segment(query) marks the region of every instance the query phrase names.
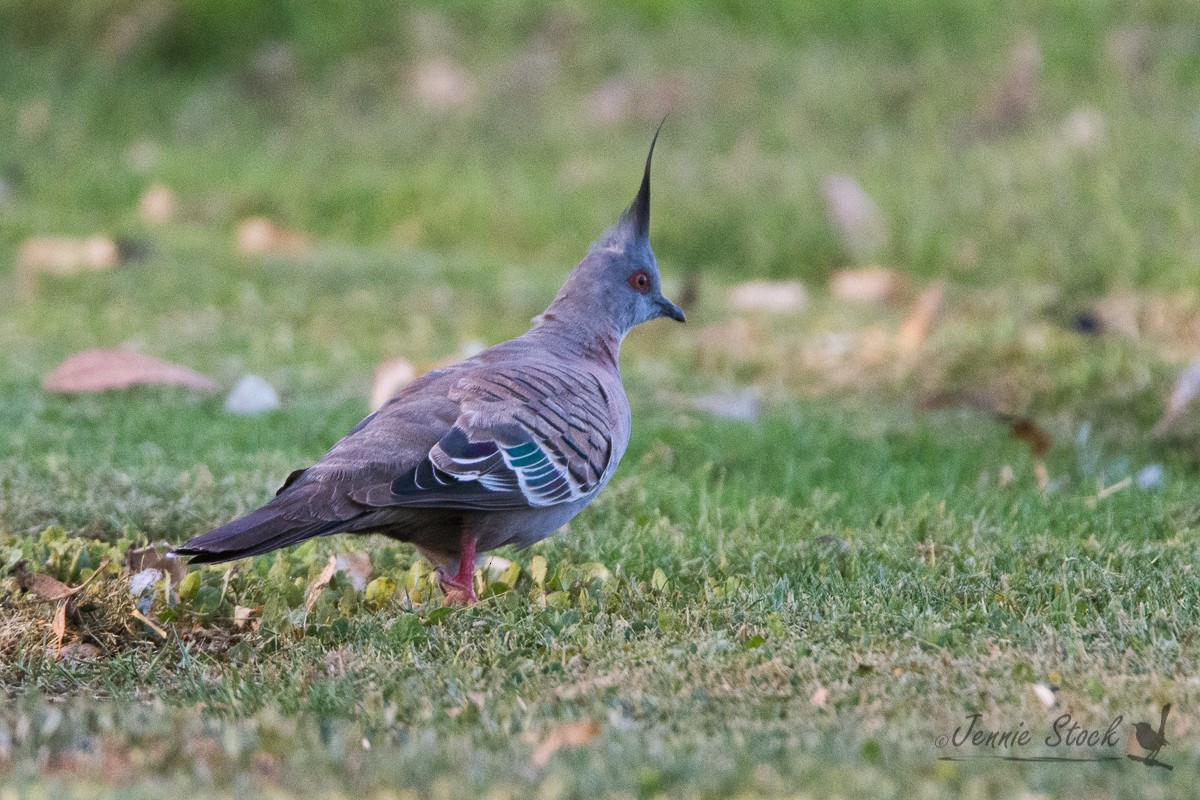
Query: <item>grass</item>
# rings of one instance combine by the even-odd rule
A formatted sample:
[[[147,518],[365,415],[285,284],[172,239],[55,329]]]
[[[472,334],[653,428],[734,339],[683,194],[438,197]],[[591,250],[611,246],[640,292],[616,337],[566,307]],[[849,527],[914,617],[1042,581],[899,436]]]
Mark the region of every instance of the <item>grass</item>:
[[[28,235],[103,233],[135,239],[142,255],[116,271],[39,280],[35,297],[0,296],[0,687],[0,796],[656,797],[789,796],[993,797],[1190,796],[1200,765],[1197,707],[1197,431],[1186,421],[1165,439],[1147,437],[1178,369],[1198,353],[1195,15],[1185,4],[1006,5],[937,3],[757,5],[659,3],[610,14],[523,4],[508,16],[460,2],[460,16],[419,8],[319,36],[307,6],[244,18],[208,50],[203,32],[234,24],[212,4],[178,3],[116,57],[94,43],[125,6],[91,3],[52,37],[43,26],[56,5],[0,7],[0,251],[14,253]],[[263,502],[291,469],[310,463],[363,415],[374,366],[401,354],[425,368],[471,345],[519,335],[592,240],[628,202],[659,107],[633,105],[613,122],[596,116],[594,90],[678,96],[655,163],[654,244],[671,288],[699,287],[686,328],[662,322],[633,333],[622,366],[634,410],[634,440],[613,485],[564,532],[512,558],[517,569],[491,576],[479,607],[446,611],[412,551],[380,540],[326,539],[229,567],[204,568],[139,600],[161,635],[136,618],[125,561],[130,548],[179,543]],[[903,355],[894,335],[909,305],[853,305],[823,290],[829,272],[856,262],[825,220],[819,180],[832,171],[853,173],[880,206],[892,236],[876,258],[920,283],[948,279],[946,310],[918,356]],[[224,413],[221,398],[153,388],[67,399],[41,391],[40,376],[84,347],[125,345],[196,368],[229,388],[244,372],[262,374],[283,394],[283,410],[251,419]],[[1063,754],[1040,744],[1060,714],[1101,731],[1123,714],[1120,746],[1073,750],[1119,763],[945,762],[936,741],[976,714],[994,730],[1023,725],[1038,734],[1022,755]],[[1008,71],[1009,47],[1032,32],[1043,56],[1036,102],[1004,132],[980,132],[979,119]],[[724,289],[752,276],[803,280],[811,296],[804,313],[776,316],[732,311]],[[454,108],[421,107],[408,88],[413,68],[441,56],[460,63],[476,80],[474,100]],[[245,257],[233,247],[238,221],[258,213],[310,234],[315,246],[301,257]],[[54,605],[19,589],[32,572],[77,585],[111,560],[67,609],[64,658],[55,658]],[[1125,760],[1129,722],[1153,719],[1172,702],[1164,771]],[[754,423],[717,419],[695,410],[692,396],[752,384],[765,409]],[[332,555],[367,551],[374,581],[364,592],[339,572],[306,610],[305,595]],[[165,226],[140,222],[136,201],[155,182],[176,191],[182,211]],[[1112,35],[1143,27],[1145,65],[1131,72],[1104,53]],[[1011,433],[1005,415],[1033,418],[1053,444],[1039,459]],[[1103,121],[1100,138],[1079,147],[1063,126],[1081,108]],[[1104,334],[1079,334],[1072,317],[1098,306]],[[1121,483],[1152,463],[1164,469],[1160,488]]]

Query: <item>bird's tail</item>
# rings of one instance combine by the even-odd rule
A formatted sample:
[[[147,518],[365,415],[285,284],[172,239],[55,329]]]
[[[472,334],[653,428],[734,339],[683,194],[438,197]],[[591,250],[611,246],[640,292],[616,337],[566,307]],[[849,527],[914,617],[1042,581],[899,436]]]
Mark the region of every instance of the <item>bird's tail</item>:
[[[1158,732],[1161,737],[1165,734],[1165,726],[1169,712],[1171,708],[1171,704],[1167,703],[1162,708],[1160,722],[1160,726]]]
[[[318,536],[334,533],[344,528],[346,522],[325,520],[301,521],[284,516],[281,509],[269,504],[214,530],[196,537],[172,551],[175,555],[191,557],[190,564],[220,563],[267,552]]]

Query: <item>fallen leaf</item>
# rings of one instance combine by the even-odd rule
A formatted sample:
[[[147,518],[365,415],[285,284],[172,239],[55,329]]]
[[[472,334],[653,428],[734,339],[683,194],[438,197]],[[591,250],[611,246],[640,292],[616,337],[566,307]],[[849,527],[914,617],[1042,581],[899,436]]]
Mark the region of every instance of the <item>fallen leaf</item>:
[[[921,293],[909,314],[901,325],[898,334],[898,341],[901,351],[910,355],[918,351],[926,340],[941,309],[945,293],[945,282],[940,280],[934,282]]]
[[[256,613],[256,610],[248,607],[240,606],[235,606],[233,616],[233,622],[236,628],[244,628],[252,624],[252,615]]]
[[[44,378],[42,386],[46,391],[69,394],[124,389],[141,385],[176,385],[207,392],[216,390],[216,383],[210,378],[185,367],[123,349],[93,349],[74,354]]]
[[[411,362],[403,358],[397,358],[383,363],[376,369],[370,399],[370,406],[372,411],[378,410],[402,388],[416,378],[416,368]]]
[[[139,200],[138,209],[138,217],[144,224],[157,225],[169,222],[176,215],[177,203],[174,193],[167,187],[159,185],[154,185],[146,189]]]
[[[565,723],[556,727],[537,745],[530,760],[535,769],[542,769],[559,749],[580,747],[587,744],[599,736],[601,730],[600,723],[593,721]]]
[[[36,573],[27,576],[25,580],[25,590],[35,594],[41,601],[56,601],[65,599],[77,593],[81,587],[71,587],[48,575]]]
[[[729,294],[729,302],[732,308],[741,311],[760,311],[776,313],[801,312],[807,303],[807,294],[803,285],[797,281],[752,281],[733,287]]]
[[[368,605],[377,609],[382,607],[393,599],[397,590],[397,582],[389,576],[380,576],[369,582],[364,591],[364,598]]]
[[[62,647],[58,654],[60,660],[85,661],[93,661],[99,659],[102,655],[100,648],[93,644],[84,642],[75,642]]]
[[[67,601],[63,600],[58,606],[52,624],[52,628],[55,638],[53,651],[56,659],[61,656],[62,648],[62,641],[65,635],[66,623]]]
[[[860,303],[882,303],[896,300],[906,293],[908,288],[906,279],[895,270],[876,266],[856,269],[845,269],[834,272],[830,278],[830,290],[834,297],[842,300]]]
[[[353,587],[357,591],[363,591],[368,583],[372,569],[369,554],[362,552],[351,552],[336,555],[337,570],[349,578]]]
[[[105,558],[92,574],[78,586],[71,587],[48,575],[37,573],[26,575],[22,580],[22,586],[24,590],[37,595],[40,600],[53,602],[70,598],[84,589],[110,564],[112,560]]]
[[[237,250],[244,255],[259,255],[304,256],[311,250],[311,240],[305,234],[285,228],[267,218],[257,217],[247,219],[239,226],[236,236]]]
[[[158,637],[165,640],[167,637],[167,632],[151,618],[134,607],[131,611],[131,615],[151,629]]]
[[[308,589],[305,602],[306,613],[311,613],[312,609],[316,603],[322,591],[332,578],[337,570],[337,558],[331,555],[325,567]]]
[[[656,568],[653,573],[651,579],[651,588],[658,592],[666,592],[670,586],[669,580],[664,571],[660,568]]]
[[[884,217],[874,202],[852,176],[835,174],[827,176],[822,180],[822,191],[828,215],[833,226],[840,236],[844,247],[860,262],[876,257],[888,244],[888,232]]]

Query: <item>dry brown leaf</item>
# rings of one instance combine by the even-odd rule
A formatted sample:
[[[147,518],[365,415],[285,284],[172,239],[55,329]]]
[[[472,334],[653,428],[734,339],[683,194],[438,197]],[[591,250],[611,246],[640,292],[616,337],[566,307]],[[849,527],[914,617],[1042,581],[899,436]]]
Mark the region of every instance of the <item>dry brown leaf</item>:
[[[134,606],[131,610],[131,616],[143,623],[162,639],[167,639],[167,632],[155,621],[143,613]]]
[[[370,405],[372,411],[378,410],[398,391],[413,380],[416,376],[416,368],[411,362],[403,358],[397,358],[383,363],[376,370],[371,392]]]
[[[125,563],[129,572],[134,575],[148,569],[159,570],[162,574],[170,577],[172,585],[177,585],[186,575],[188,571],[187,565],[183,560],[173,557],[153,546],[149,546],[142,548],[132,548],[126,552]]]
[[[172,220],[176,214],[177,204],[174,193],[167,187],[159,185],[155,185],[147,188],[140,198],[138,206],[138,217],[144,223],[152,225],[164,224]]]
[[[325,567],[319,575],[309,587],[307,593],[305,602],[306,608],[306,613],[310,613],[325,586],[326,587],[336,572],[338,567],[336,556],[330,556],[329,560]]]
[[[893,301],[901,298],[908,290],[907,280],[895,270],[874,266],[857,269],[845,269],[834,272],[830,278],[830,290],[834,297],[842,300],[861,303],[880,303]]]
[[[535,769],[540,769],[545,766],[557,751],[564,748],[573,748],[585,745],[593,740],[600,734],[601,728],[597,721],[565,723],[556,727],[536,746],[531,761]]]
[[[839,234],[844,246],[860,263],[877,255],[888,244],[888,230],[882,214],[874,202],[853,177],[846,175],[829,175],[822,180],[822,191],[830,221]]]
[[[82,587],[71,587],[48,575],[36,573],[26,576],[24,588],[37,596],[39,600],[52,602],[68,598],[79,592]]]
[[[237,230],[236,239],[238,251],[244,255],[258,255],[305,256],[311,249],[311,240],[305,234],[285,228],[266,218],[257,217],[244,220]]]
[[[1040,459],[1049,451],[1052,441],[1050,435],[1029,418],[1018,418],[1011,423],[1011,433],[1014,438],[1025,442],[1029,447],[1032,454],[1036,459]]]
[[[372,570],[369,554],[364,552],[351,552],[336,555],[337,570],[349,578],[353,587],[357,591],[364,590],[370,578]]]
[[[213,391],[218,387],[212,379],[185,367],[123,349],[91,349],[71,356],[44,378],[42,386],[46,391],[60,393],[81,393],[123,389],[141,385],[177,385],[201,391]]]
[[[945,293],[945,282],[940,280],[934,282],[921,293],[909,314],[900,327],[898,334],[898,341],[901,351],[907,354],[912,354],[918,351],[926,340],[941,309]]]
[[[240,606],[235,606],[233,616],[233,622],[235,626],[240,629],[248,626],[253,630],[257,630],[260,621],[253,619],[253,615],[261,613],[262,608],[252,608]]]
[[[55,638],[53,650],[55,659],[60,658],[62,651],[62,641],[65,635],[66,627],[66,615],[68,602],[65,598],[59,604],[56,610],[52,625],[52,629]]]
[[[93,661],[99,659],[102,655],[100,648],[93,644],[84,642],[75,642],[62,647],[59,653],[59,659],[63,660],[84,661]]]
[[[779,313],[802,311],[807,303],[807,294],[803,285],[797,281],[752,281],[733,287],[729,294],[729,302],[732,308],[741,311],[759,311]]]
[[[26,575],[22,578],[22,586],[24,590],[37,595],[39,600],[51,602],[68,599],[84,589],[110,564],[110,559],[105,558],[91,575],[78,586],[71,587],[48,575],[37,573]]]

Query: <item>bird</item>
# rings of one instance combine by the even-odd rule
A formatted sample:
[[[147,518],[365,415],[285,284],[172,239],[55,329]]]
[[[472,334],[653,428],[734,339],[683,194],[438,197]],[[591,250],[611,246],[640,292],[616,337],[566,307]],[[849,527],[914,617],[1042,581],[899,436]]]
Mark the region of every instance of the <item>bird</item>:
[[[1159,752],[1164,745],[1168,743],[1165,737],[1165,725],[1172,704],[1168,703],[1162,706],[1159,727],[1157,731],[1147,722],[1138,722],[1134,725],[1138,744],[1144,749],[1149,751],[1143,760],[1148,765],[1154,763]]]
[[[447,603],[475,604],[474,571],[481,554],[509,544],[521,549],[550,536],[591,503],[610,481],[629,444],[632,416],[617,364],[623,339],[633,327],[662,317],[685,322],[684,310],[663,295],[659,268],[649,240],[651,166],[661,124],[652,139],[639,188],[631,204],[592,246],[569,274],[557,295],[524,335],[489,348],[468,359],[421,375],[357,425],[312,466],[292,472],[272,499],[259,508],[172,550],[195,564],[221,563],[264,553],[317,537],[340,533],[379,534],[413,545],[435,568]]]

